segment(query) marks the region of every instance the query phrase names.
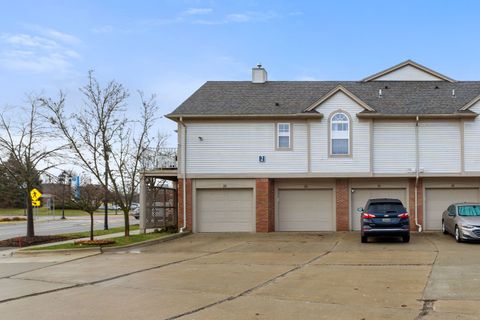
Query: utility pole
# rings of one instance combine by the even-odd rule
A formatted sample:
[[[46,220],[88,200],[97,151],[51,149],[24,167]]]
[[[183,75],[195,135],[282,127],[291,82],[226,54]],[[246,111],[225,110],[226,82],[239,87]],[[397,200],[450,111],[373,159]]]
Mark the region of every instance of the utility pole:
[[[110,150],[105,150],[105,155],[106,159],[105,166],[105,190],[104,209],[104,230],[108,230],[108,151]]]
[[[62,186],[62,214],[61,218],[62,220],[66,219],[65,214],[65,208],[64,210],[65,202],[65,189],[68,180],[68,182],[69,188],[71,185],[71,174],[70,174],[65,171],[61,171],[63,172],[59,175],[59,179],[58,179]]]

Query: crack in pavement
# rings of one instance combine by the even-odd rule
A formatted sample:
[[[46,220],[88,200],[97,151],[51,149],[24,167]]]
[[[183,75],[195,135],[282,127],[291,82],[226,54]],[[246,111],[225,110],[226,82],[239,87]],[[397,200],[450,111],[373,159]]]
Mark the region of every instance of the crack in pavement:
[[[433,311],[434,303],[437,300],[433,300],[423,299],[423,304],[422,308],[420,312],[415,319],[415,320],[419,320],[423,318],[429,314],[429,312]],[[437,260],[439,254],[439,250],[435,242],[434,242],[429,238],[426,239],[432,244],[435,249],[435,257],[433,262],[432,262],[430,271],[427,277],[427,280],[424,288],[423,291],[422,297],[424,298],[425,296],[425,292],[428,286],[433,270],[435,264]]]
[[[148,271],[162,268],[177,264],[184,262],[190,261],[204,257],[213,255],[218,254],[242,244],[236,244],[236,245],[217,251],[208,253],[194,257],[179,260],[168,263],[146,268],[137,270],[107,278],[97,280],[84,283],[72,284],[74,285],[39,292],[0,300],[0,304],[8,302],[22,299],[56,292],[93,285],[114,280],[136,274]],[[38,281],[35,279],[24,279],[30,281]],[[18,279],[22,280],[22,278],[12,278],[14,279]]]
[[[259,284],[243,291],[237,295],[233,295],[215,302],[206,305],[183,313],[166,318],[165,320],[172,320],[196,313],[214,306],[222,304],[226,302],[232,301],[240,297],[246,296],[256,290],[267,286],[277,280],[285,277],[289,274],[302,269],[307,266],[330,253],[336,248],[339,243],[341,239],[336,241],[332,247],[328,250],[304,263],[298,265],[282,273]]]
[[[428,315],[431,311],[433,311],[434,306],[434,302],[437,300],[422,300],[424,301],[423,306],[420,313],[419,314],[415,319],[415,320],[419,320],[423,318]]]
[[[69,260],[58,262],[54,262],[51,264],[37,268],[31,269],[32,270],[23,271],[18,273],[3,277],[0,277],[0,279],[6,279],[21,275],[27,273],[35,271],[44,269],[46,268],[55,266],[71,262],[76,261],[87,258],[99,255],[102,253],[96,253],[94,254],[88,255],[76,258]]]

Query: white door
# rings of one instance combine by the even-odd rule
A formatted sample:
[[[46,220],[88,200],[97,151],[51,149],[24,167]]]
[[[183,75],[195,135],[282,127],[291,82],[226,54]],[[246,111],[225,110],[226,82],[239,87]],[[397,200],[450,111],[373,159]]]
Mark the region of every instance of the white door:
[[[351,220],[351,224],[352,230],[360,230],[361,224],[361,217],[362,213],[357,211],[357,208],[363,208],[369,199],[380,198],[390,198],[397,199],[401,201],[405,207],[407,207],[406,198],[406,188],[391,188],[393,189],[385,188],[381,189],[369,188],[360,188],[358,189],[352,189],[352,197]]]
[[[196,220],[197,232],[253,232],[255,227],[254,222],[253,189],[197,189],[196,194]]]
[[[435,188],[425,189],[425,220],[424,225],[426,230],[441,230],[441,220],[442,214],[451,204],[461,202],[479,202],[479,188],[445,188],[439,189]]]
[[[335,230],[334,218],[333,189],[301,189],[297,190],[293,189],[278,189],[278,217],[276,225],[277,231],[331,231]]]

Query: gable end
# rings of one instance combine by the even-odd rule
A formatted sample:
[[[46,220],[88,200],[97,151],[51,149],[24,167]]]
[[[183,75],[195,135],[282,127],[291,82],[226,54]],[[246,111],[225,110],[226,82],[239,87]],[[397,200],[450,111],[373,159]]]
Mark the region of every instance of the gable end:
[[[363,82],[376,81],[441,81],[456,82],[456,81],[431,69],[430,69],[411,60],[406,61],[385,70],[381,71],[362,80]],[[413,77],[410,79],[407,77]]]
[[[339,85],[323,96],[318,100],[316,101],[306,109],[303,111],[306,112],[312,111],[324,102],[331,98],[334,95],[338,92],[342,92],[357,103],[362,107],[367,110],[373,112],[375,112],[375,110],[360,99],[344,87],[341,85]]]

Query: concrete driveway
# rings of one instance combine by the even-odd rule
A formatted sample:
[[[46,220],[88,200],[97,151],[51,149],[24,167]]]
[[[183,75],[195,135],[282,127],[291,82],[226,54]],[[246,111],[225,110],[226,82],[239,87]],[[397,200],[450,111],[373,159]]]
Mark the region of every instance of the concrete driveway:
[[[85,254],[6,257],[0,259],[0,316],[6,319],[277,319],[480,319],[480,246],[475,244],[456,244],[452,237],[437,233],[413,234],[411,243],[382,242],[361,244],[358,233],[303,234],[295,233],[272,233],[268,234],[196,234],[161,244],[128,251],[90,256]]]

